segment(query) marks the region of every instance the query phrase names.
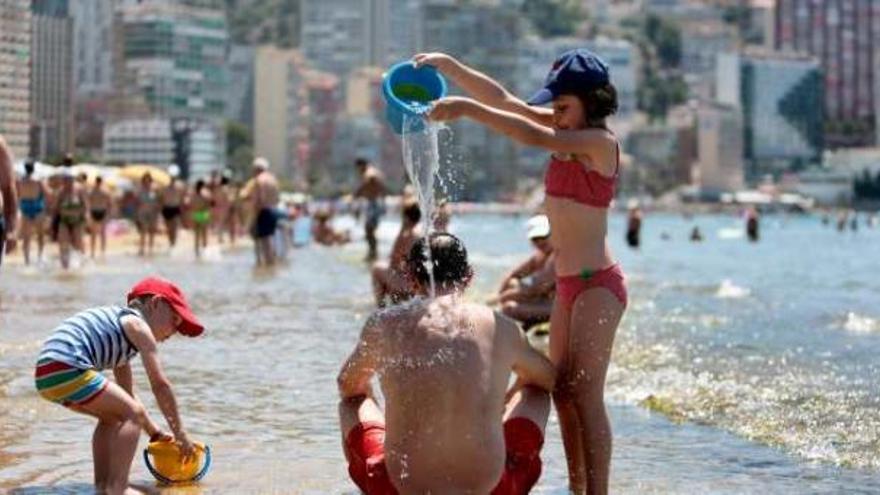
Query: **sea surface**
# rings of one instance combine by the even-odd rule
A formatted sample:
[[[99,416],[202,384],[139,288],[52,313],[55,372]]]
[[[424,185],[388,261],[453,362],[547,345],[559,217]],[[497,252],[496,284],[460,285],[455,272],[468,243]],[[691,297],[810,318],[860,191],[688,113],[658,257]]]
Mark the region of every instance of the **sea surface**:
[[[759,243],[746,241],[741,217],[647,215],[639,251],[623,246],[623,216],[611,218],[611,244],[628,276],[630,304],[617,336],[608,383],[609,410],[615,433],[612,493],[878,493],[880,482],[880,229],[840,233],[813,217],[765,216]],[[122,302],[128,287],[144,275],[158,273],[181,284],[208,329],[203,339],[175,337],[161,346],[161,357],[178,397],[184,422],[193,437],[212,445],[215,465],[200,485],[162,490],[166,493],[293,494],[357,493],[347,475],[336,418],[336,374],[373,306],[369,277],[361,258],[366,248],[360,241],[342,248],[308,247],[292,251],[286,264],[272,271],[254,271],[250,250],[215,252],[208,261],[194,262],[187,251],[145,259],[124,253],[69,273],[10,265],[0,270],[0,493],[91,493],[91,420],[40,399],[33,390],[33,364],[43,339],[60,320],[88,307]],[[529,254],[524,216],[454,216],[451,229],[467,244],[478,275],[468,297],[479,301],[491,295],[505,271]],[[564,495],[566,474],[556,418],[551,416],[544,453],[544,473],[534,493]],[[158,422],[162,422],[140,364],[135,362],[136,390]],[[133,482],[154,486],[139,454],[134,460]],[[390,214],[379,230],[386,251],[398,227]],[[701,229],[705,241],[694,244],[687,239],[694,225]]]

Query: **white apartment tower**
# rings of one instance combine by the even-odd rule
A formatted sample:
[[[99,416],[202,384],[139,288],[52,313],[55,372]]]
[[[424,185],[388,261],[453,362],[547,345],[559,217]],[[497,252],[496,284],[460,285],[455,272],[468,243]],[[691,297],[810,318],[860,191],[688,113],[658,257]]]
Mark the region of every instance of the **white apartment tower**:
[[[0,0],[0,131],[16,157],[20,158],[28,156],[30,149],[30,89],[31,72],[30,68],[31,52],[31,19],[30,2],[26,0]]]

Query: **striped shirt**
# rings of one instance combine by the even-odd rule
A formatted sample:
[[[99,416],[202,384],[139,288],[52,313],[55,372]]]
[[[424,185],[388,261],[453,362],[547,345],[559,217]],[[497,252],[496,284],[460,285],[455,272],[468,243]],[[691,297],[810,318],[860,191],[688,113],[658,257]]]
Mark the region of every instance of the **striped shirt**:
[[[126,315],[142,316],[136,310],[126,307],[111,306],[87,309],[61,323],[46,340],[37,360],[50,359],[81,369],[92,369],[101,370],[114,368],[127,363],[138,351],[124,333],[121,318]]]

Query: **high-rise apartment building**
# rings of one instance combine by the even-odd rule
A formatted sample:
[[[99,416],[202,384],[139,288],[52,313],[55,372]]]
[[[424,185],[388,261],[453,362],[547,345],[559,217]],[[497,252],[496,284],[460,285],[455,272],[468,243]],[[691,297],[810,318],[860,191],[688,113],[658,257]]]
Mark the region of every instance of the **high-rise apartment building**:
[[[240,123],[252,128],[253,124],[255,71],[255,62],[256,48],[246,45],[232,45],[229,52],[227,65],[228,67],[230,83],[228,87],[228,94],[226,104],[226,118]]]
[[[409,57],[419,50],[423,23],[420,0],[302,0],[301,5],[301,47],[306,57],[317,69],[329,72],[344,78],[352,71],[361,67],[373,65],[383,67],[395,61]]]
[[[511,6],[453,2],[446,0],[426,0],[423,5],[423,28],[422,49],[426,51],[441,51],[449,53],[496,78],[509,88],[516,88],[519,46],[526,29],[525,22],[518,10]],[[464,121],[453,123],[455,146],[453,153],[459,156],[472,170],[467,190],[473,193],[490,195],[498,191],[515,191],[519,164],[517,147],[509,139],[473,122]],[[546,66],[549,70],[550,60]]]
[[[809,53],[818,58],[824,73],[825,89],[824,105],[828,122],[826,136],[830,146],[855,146],[873,143],[877,116],[878,86],[875,81],[880,77],[880,2],[873,0],[777,0],[775,10],[774,45],[777,50],[791,50]]]
[[[372,47],[374,43],[372,27],[375,23],[374,18],[377,13],[374,7],[376,0],[303,0],[300,5],[301,19],[301,47],[306,58],[311,61],[317,69],[330,72],[339,76],[345,76],[352,70],[370,63]]]
[[[743,144],[743,130],[742,113],[739,108],[718,103],[702,103],[698,110],[697,139],[698,158],[696,170],[696,181],[703,194],[712,195],[743,189],[745,182],[745,174],[742,154]]]
[[[222,11],[192,7],[176,3],[156,1],[121,7],[124,83],[127,98],[137,97],[143,100],[153,114],[169,117],[220,119],[224,118],[228,78],[226,55],[229,37],[225,15]]]
[[[0,0],[0,132],[17,158],[27,157],[30,151],[30,134],[31,112],[30,108],[31,74],[31,21],[30,0]]]
[[[41,159],[73,151],[74,145],[73,52],[73,21],[66,8],[66,2],[34,2],[31,20],[31,125],[30,156]]]
[[[306,139],[308,135],[306,121],[308,117],[306,113],[307,102],[304,79],[305,63],[303,56],[298,50],[281,48],[266,45],[256,48],[254,59],[253,112],[254,149],[256,155],[268,159],[272,171],[279,176],[287,179],[299,181],[304,180],[306,163],[303,159],[303,151],[308,149]]]
[[[719,55],[717,71],[717,99],[721,103],[741,109],[743,122],[743,155],[747,162],[749,174],[753,180],[764,174],[784,172],[792,167],[798,168],[821,161],[823,142],[822,78],[818,60],[810,55],[757,50]]]
[[[336,75],[324,72],[311,71],[306,73],[303,83],[305,87],[304,95],[307,107],[305,114],[307,118],[308,140],[304,155],[308,180],[313,183],[322,183],[326,186],[330,184],[338,185],[342,175],[338,173],[338,166],[343,165],[332,163],[333,153],[337,138],[337,121],[343,108],[343,102],[341,96],[344,92],[340,86],[340,80]]]
[[[105,162],[113,164],[151,164],[164,168],[173,163],[181,167],[181,176],[185,179],[207,178],[213,171],[222,169],[225,151],[222,147],[224,140],[218,136],[222,129],[206,122],[190,121],[186,119],[148,118],[144,119],[134,118],[121,120],[108,124],[103,133],[103,153]]]
[[[84,95],[105,95],[111,92],[113,88],[114,9],[117,4],[117,0],[70,1],[69,10],[74,22],[73,51],[75,88],[77,96]]]

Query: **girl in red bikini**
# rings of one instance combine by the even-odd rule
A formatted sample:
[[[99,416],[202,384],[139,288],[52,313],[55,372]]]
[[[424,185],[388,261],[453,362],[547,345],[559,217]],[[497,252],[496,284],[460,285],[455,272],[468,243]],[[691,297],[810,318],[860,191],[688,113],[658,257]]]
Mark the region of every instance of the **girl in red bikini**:
[[[460,87],[470,97],[448,97],[436,102],[429,114],[430,119],[442,121],[468,117],[523,144],[544,148],[552,152],[545,178],[546,195],[545,206],[551,225],[551,240],[556,252],[557,294],[551,317],[550,356],[559,373],[554,398],[558,413],[569,470],[569,486],[573,493],[607,494],[612,440],[611,430],[604,404],[604,385],[615,333],[627,303],[627,294],[623,273],[614,260],[606,241],[609,208],[619,170],[619,142],[606,126],[605,119],[617,110],[616,90],[611,83],[607,64],[587,50],[579,49],[566,52],[554,62],[543,89],[526,102],[517,98],[490,77],[461,63],[448,55],[436,53],[416,55],[413,62],[418,66],[426,64],[434,66]],[[551,103],[552,109],[535,106]]]

